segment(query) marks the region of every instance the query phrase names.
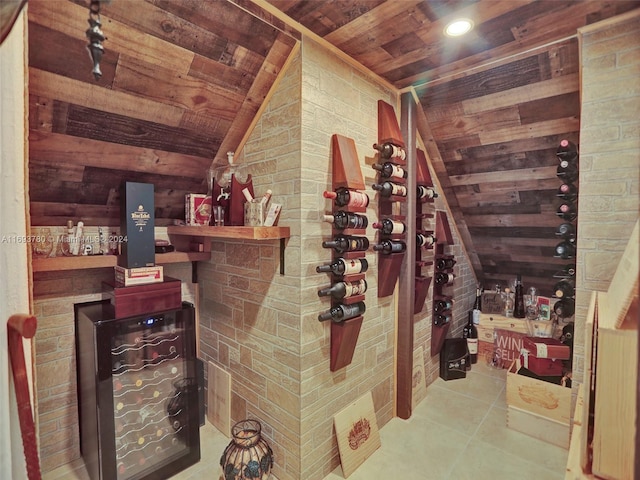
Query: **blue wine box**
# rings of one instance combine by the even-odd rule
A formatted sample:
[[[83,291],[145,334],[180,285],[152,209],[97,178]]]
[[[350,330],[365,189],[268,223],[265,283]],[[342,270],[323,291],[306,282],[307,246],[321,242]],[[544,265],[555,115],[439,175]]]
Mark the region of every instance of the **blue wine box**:
[[[154,229],[155,225],[154,206],[154,185],[145,183],[124,182],[120,191],[121,242],[121,253],[118,258],[118,265],[125,268],[132,268],[155,266],[155,236]]]

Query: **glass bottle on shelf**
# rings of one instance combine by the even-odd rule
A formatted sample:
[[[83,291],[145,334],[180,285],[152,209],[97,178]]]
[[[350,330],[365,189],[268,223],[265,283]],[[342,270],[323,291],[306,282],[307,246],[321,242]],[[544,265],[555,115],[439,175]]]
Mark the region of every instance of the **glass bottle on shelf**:
[[[530,287],[528,291],[528,295],[526,301],[526,318],[529,320],[537,320],[539,315],[537,289],[534,287]]]
[[[419,200],[424,199],[433,199],[438,197],[438,195],[432,187],[428,187],[420,185],[418,185],[417,188],[417,197]]]
[[[524,296],[522,280],[519,273],[516,278],[515,290],[514,305],[514,311],[513,316],[516,318],[525,318],[526,315],[524,301]]]
[[[511,293],[511,289],[507,287],[504,291],[503,297],[504,309],[504,317],[513,317],[514,307],[514,299]]]
[[[362,279],[354,282],[345,281],[337,282],[331,286],[318,291],[318,296],[332,296],[333,298],[340,299],[364,294],[367,289],[367,284],[366,280]]]
[[[338,304],[325,312],[319,314],[318,319],[320,321],[332,320],[334,322],[339,323],[363,314],[366,309],[364,302],[359,302],[349,305]]]
[[[400,253],[406,251],[406,242],[398,240],[397,241],[386,239],[373,246],[374,251],[378,251],[382,253],[387,255],[395,253]]]
[[[436,237],[432,234],[426,234],[428,235],[421,234],[417,234],[416,237],[416,245],[419,247],[429,247],[434,245],[437,241]]]
[[[322,242],[322,248],[333,248],[338,253],[353,251],[366,251],[369,247],[369,241],[367,237],[343,235],[337,235],[334,240]]]
[[[385,235],[398,234],[403,234],[406,229],[406,225],[402,222],[386,218],[378,222],[373,223],[372,228],[379,229],[381,233]]]

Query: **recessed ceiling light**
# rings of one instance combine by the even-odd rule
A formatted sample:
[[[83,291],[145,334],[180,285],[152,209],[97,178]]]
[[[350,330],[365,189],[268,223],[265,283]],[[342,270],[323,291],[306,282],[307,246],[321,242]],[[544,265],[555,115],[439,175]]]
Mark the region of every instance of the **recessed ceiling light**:
[[[454,37],[463,35],[469,32],[473,28],[474,24],[471,20],[467,19],[456,19],[448,24],[445,29],[444,32],[447,36]]]

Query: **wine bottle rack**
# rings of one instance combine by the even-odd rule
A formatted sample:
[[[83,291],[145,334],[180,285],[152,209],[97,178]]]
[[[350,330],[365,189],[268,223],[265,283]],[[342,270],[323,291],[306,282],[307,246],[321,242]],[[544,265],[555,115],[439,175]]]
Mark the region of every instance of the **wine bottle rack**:
[[[382,298],[393,294],[397,282],[405,252],[387,254],[379,251],[378,256],[378,297]],[[383,101],[378,101],[378,145],[391,144],[404,150],[405,146],[393,107]],[[393,213],[395,202],[406,202],[406,197],[393,195],[388,198],[378,194],[378,213],[380,221],[386,217],[396,221],[400,221],[406,224],[406,217]],[[378,153],[378,165],[388,162],[400,167],[406,168],[406,161],[400,157],[383,158]],[[381,230],[378,234],[378,243],[385,239],[392,240],[404,240],[408,227],[403,234],[383,234]],[[381,184],[386,180],[398,185],[405,186],[407,180],[400,178],[384,178],[379,174],[377,183]]]
[[[433,246],[426,248],[423,247],[417,248],[416,255],[415,286],[414,309],[414,314],[420,313],[423,309],[432,278],[427,275],[425,268],[433,264],[429,257],[428,251],[433,250]],[[425,218],[426,219],[435,217],[432,211],[436,195],[432,198],[426,198],[420,199],[416,194],[416,232],[428,235],[434,232],[424,229]],[[416,171],[417,185],[431,189],[433,189],[433,182],[429,171],[425,153],[419,148],[416,153]]]
[[[364,190],[365,185],[354,140],[335,133],[332,137],[332,189],[346,188],[350,190]],[[330,320],[331,324],[330,357],[330,370],[334,372],[343,368],[351,363],[357,342],[363,319],[362,315],[338,323]],[[338,304],[351,305],[364,300],[365,296],[361,294],[343,298],[338,300],[331,297],[331,307]],[[340,254],[333,250],[332,261],[340,257],[347,259],[365,259],[365,251],[344,252]],[[332,238],[339,234],[362,236],[366,235],[366,229],[348,229],[340,230],[332,226]],[[352,206],[338,207],[332,202],[332,214],[341,209],[347,211],[366,215],[366,206]],[[357,282],[365,277],[364,273],[357,274],[346,274],[339,278],[332,274],[332,282],[339,281]]]
[[[576,225],[578,214],[578,188],[575,184],[578,180],[578,173],[579,157],[576,146],[567,140],[562,140],[557,151],[558,164],[557,177],[562,182],[556,195],[560,201],[557,213],[561,222],[556,232],[560,242],[556,247],[554,257],[575,262],[575,250],[577,243],[577,232]],[[575,277],[575,265],[567,264],[564,268],[554,274],[554,278],[569,280]],[[575,294],[568,297],[558,298],[558,302],[563,301],[572,303],[571,309],[575,309]],[[565,248],[564,252],[558,251],[563,243]],[[570,207],[565,211],[564,206]],[[557,309],[554,303],[554,311]],[[572,317],[573,313],[567,317]]]
[[[449,301],[453,303],[453,285],[439,285],[434,282],[433,289],[433,311],[432,324],[431,347],[431,355],[436,355],[440,353],[450,327],[450,322],[436,325],[436,315],[443,314],[453,316],[452,307],[443,311],[436,312],[436,303],[440,300]],[[445,211],[436,211],[436,242],[435,246],[434,263],[441,259],[454,259],[454,256],[445,253],[445,247],[449,245],[453,244],[453,239]],[[444,272],[450,273],[453,269],[445,269]]]

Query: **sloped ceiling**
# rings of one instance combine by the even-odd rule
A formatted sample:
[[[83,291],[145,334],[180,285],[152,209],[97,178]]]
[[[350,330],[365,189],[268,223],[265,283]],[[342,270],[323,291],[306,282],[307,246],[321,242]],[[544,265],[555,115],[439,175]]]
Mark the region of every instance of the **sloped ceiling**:
[[[579,143],[579,69],[577,29],[640,6],[636,1],[486,0],[471,1],[363,0],[322,1],[270,0],[114,0],[102,6],[101,19],[106,36],[102,80],[95,82],[86,50],[88,0],[29,0],[30,193],[32,225],[64,225],[67,219],[82,219],[88,224],[118,224],[117,188],[123,178],[156,184],[156,217],[160,223],[182,217],[183,193],[203,191],[204,172],[212,162],[223,162],[227,150],[236,149],[297,40],[305,33],[325,40],[403,92],[413,92],[420,103],[418,129],[479,279],[487,288],[522,273],[525,284],[539,286],[543,294],[550,295],[554,275],[567,261],[554,258],[557,201],[556,148],[562,137]],[[459,16],[469,17],[476,23],[473,32],[459,39],[446,38],[441,32],[448,21]]]

